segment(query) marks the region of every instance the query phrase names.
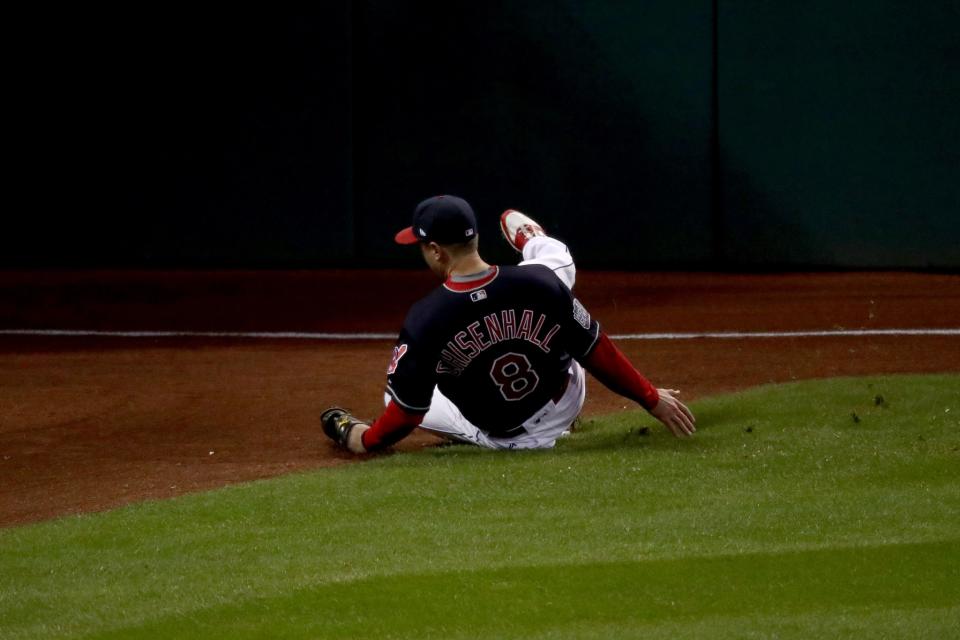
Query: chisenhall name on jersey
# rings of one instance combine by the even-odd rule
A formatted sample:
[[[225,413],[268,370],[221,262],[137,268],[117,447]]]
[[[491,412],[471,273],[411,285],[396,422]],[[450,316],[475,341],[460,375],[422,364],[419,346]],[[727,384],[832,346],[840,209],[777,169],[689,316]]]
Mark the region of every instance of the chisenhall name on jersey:
[[[446,342],[446,347],[441,349],[440,356],[436,371],[441,374],[460,375],[463,371],[477,356],[496,344],[511,340],[524,340],[534,345],[546,353],[550,353],[550,341],[562,327],[558,322],[546,330],[547,316],[541,312],[534,323],[535,312],[528,309],[518,311],[509,309],[484,316],[482,320],[473,322],[463,330],[455,334],[453,340]],[[516,321],[519,314],[520,320]]]

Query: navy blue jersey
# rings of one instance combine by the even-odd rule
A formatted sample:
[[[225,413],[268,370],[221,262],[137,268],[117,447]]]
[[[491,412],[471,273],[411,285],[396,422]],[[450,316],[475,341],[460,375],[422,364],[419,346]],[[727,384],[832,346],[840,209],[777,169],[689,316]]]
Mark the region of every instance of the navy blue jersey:
[[[388,372],[387,391],[398,405],[411,412],[427,412],[435,386],[455,404],[470,422],[492,436],[508,436],[556,395],[564,386],[571,358],[582,359],[590,353],[599,336],[599,326],[552,270],[542,265],[494,267],[491,272],[473,282],[447,282],[414,305],[405,320]]]

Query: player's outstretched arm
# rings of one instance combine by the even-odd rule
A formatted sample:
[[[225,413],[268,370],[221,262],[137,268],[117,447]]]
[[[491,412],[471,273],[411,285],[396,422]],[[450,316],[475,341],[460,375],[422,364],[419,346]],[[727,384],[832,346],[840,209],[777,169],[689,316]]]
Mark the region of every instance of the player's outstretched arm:
[[[616,393],[637,402],[661,422],[677,437],[691,436],[695,431],[695,419],[691,411],[674,396],[680,392],[670,389],[656,389],[643,375],[639,373],[622,352],[613,343],[606,334],[602,332],[594,348],[581,364],[603,384]]]
[[[382,415],[371,426],[359,420],[341,408],[333,407],[323,412],[321,419],[324,432],[341,447],[358,454],[378,451],[396,443],[411,433],[423,420],[423,414],[408,413],[391,400]]]

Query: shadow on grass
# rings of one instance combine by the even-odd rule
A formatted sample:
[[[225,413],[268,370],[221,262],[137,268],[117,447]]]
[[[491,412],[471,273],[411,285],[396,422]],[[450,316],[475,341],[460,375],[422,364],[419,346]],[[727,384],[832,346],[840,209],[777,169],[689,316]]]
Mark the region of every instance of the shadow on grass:
[[[676,438],[661,424],[644,412],[637,410],[606,416],[581,420],[573,433],[558,440],[554,448],[534,450],[491,450],[468,444],[452,443],[428,448],[409,454],[399,454],[386,459],[401,460],[406,466],[419,462],[432,463],[439,460],[476,459],[485,456],[515,456],[522,457],[544,455],[566,455],[586,452],[625,449],[673,450],[686,448],[699,449],[697,436],[690,438]]]

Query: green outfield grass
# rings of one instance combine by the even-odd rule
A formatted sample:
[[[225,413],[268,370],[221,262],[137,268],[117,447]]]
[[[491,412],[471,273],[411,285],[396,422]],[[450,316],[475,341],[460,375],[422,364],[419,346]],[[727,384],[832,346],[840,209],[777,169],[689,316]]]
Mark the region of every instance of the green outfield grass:
[[[553,452],[496,453],[456,446],[390,457],[38,525],[0,530],[0,638],[766,638],[960,638],[960,375],[836,379],[767,387],[693,403],[700,430],[694,440],[675,440],[640,412],[588,420]]]

